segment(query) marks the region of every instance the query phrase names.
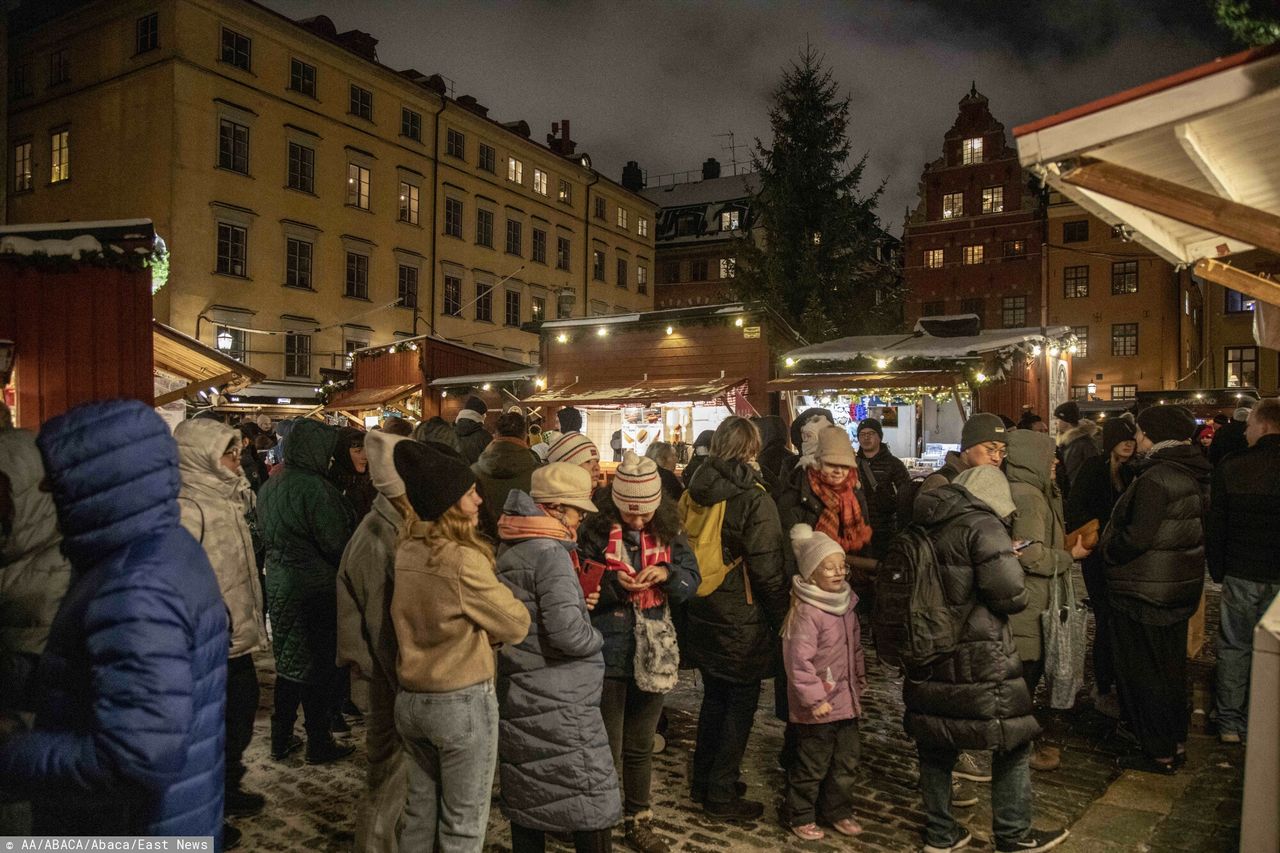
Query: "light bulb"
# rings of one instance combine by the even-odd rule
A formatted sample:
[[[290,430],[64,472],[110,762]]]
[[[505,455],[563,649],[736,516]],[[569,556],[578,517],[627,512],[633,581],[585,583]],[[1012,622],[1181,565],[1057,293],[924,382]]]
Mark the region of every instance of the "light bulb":
[[[1068,352],[1073,355],[1077,354],[1078,350],[1078,344],[1071,344],[1068,348]]]
[[[557,341],[562,344],[567,342],[568,338],[567,334],[562,332],[557,337]]]
[[[742,327],[744,323],[743,318],[740,317],[735,319],[735,327]]]
[[[887,368],[888,362],[885,358],[877,359],[876,364],[877,368],[882,369]]]
[[[1061,353],[1060,348],[1056,346],[1051,346],[1048,352],[1051,357],[1056,357]]]
[[[1034,357],[1039,357],[1042,353],[1042,347],[1038,344],[1033,346],[1031,352]]]
[[[793,366],[795,363],[794,359],[788,356],[785,360],[785,366],[789,367]]]
[[[492,388],[491,387],[490,383],[484,383],[482,386],[482,390],[484,391],[488,391]]]
[[[668,325],[665,330],[667,335],[672,335],[674,330],[672,326]]]
[[[608,334],[607,328],[602,327],[597,330],[597,335],[602,338]]]
[[[978,372],[975,377],[977,382],[981,383],[986,381],[987,377],[984,372]]]

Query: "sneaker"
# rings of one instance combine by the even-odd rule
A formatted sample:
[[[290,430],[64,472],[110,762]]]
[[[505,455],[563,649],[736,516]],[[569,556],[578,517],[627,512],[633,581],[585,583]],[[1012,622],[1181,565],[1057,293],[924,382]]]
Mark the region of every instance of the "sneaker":
[[[833,828],[842,835],[850,837],[860,834],[863,830],[860,824],[852,817],[848,817],[832,822]]]
[[[950,845],[944,846],[938,846],[927,844],[923,847],[923,853],[951,853],[965,849],[973,840],[972,834],[967,830],[962,827],[957,827],[955,839]]]
[[[1029,760],[1030,769],[1045,772],[1057,770],[1061,763],[1060,749],[1056,747],[1037,744]]]
[[[802,825],[790,827],[791,832],[796,836],[802,840],[809,841],[816,841],[825,838],[825,832],[814,823],[810,823]]]
[[[222,829],[223,839],[222,850],[227,851],[235,849],[240,846],[242,834],[240,830],[233,826],[224,822]]]
[[[953,780],[952,785],[952,795],[951,806],[960,808],[969,807],[976,805],[979,799],[973,786],[964,783],[958,780]]]
[[[624,842],[626,846],[638,853],[669,853],[669,846],[652,830],[652,820],[653,814],[651,810],[645,810],[634,815],[629,815],[624,818]]]
[[[661,754],[666,750],[667,742],[665,736],[660,733],[655,733],[653,741],[652,752],[654,754]]]
[[[344,758],[350,755],[355,751],[355,747],[351,745],[343,745],[331,740],[315,743],[308,743],[305,760],[307,764],[321,764],[330,763]]]
[[[758,819],[764,814],[764,805],[756,801],[740,798],[727,803],[720,803],[706,802],[703,807],[706,814],[712,817],[730,821],[753,821]]]
[[[992,778],[990,762],[990,754],[986,752],[966,752],[961,753],[953,771],[955,777],[981,783],[990,782]]]
[[[256,815],[263,810],[265,803],[265,797],[260,794],[243,790],[238,788],[225,791],[224,798],[224,814],[229,817],[246,817]]]
[[[1241,744],[1243,739],[1241,734],[1237,732],[1224,730],[1219,733],[1219,742],[1225,745],[1237,745]]]
[[[1019,841],[1008,843],[998,842],[996,848],[997,853],[1037,853],[1049,850],[1061,844],[1069,835],[1069,830],[1065,829],[1049,830],[1040,830],[1032,829]]]
[[[283,760],[293,753],[302,748],[304,744],[303,739],[296,735],[290,735],[289,740],[282,744],[276,742],[273,738],[273,744],[271,752],[271,757],[275,760],[279,761]]]

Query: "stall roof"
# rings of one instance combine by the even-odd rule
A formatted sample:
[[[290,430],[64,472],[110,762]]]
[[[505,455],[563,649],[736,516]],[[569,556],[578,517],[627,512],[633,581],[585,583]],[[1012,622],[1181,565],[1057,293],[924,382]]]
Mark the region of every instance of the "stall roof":
[[[576,382],[561,388],[544,390],[521,401],[527,404],[567,404],[599,405],[677,401],[695,402],[713,400],[724,395],[737,386],[744,384],[746,380],[740,377],[692,378],[668,380],[649,380],[629,386],[609,386],[584,382]]]
[[[955,337],[935,337],[922,331],[907,335],[886,335],[846,337],[804,347],[785,354],[786,358],[798,363],[804,361],[847,361],[861,357],[957,359],[975,358],[985,353],[1031,341],[1039,341],[1070,334],[1070,327],[1065,326],[1005,329],[982,331],[975,335]]]
[[[531,379],[537,376],[540,366],[534,365],[529,367],[511,371],[481,374],[475,374],[435,378],[430,383],[430,387],[444,387],[477,386],[489,383],[499,383]]]
[[[360,410],[380,407],[399,400],[421,390],[421,383],[409,383],[399,385],[360,389],[354,389],[340,393],[323,407],[327,411]]]
[[[1259,247],[1280,252],[1280,145],[1276,145],[1276,128],[1280,126],[1280,44],[1236,54],[1014,129],[1022,164],[1091,213],[1110,223],[1132,227],[1134,238],[1171,263],[1182,266]]]
[[[287,398],[298,401],[302,404],[318,399],[318,389],[313,383],[298,383],[275,380],[265,380],[252,384],[235,393],[242,399],[237,402],[251,403],[256,398],[271,398],[272,402],[280,398]]]
[[[186,380],[193,386],[203,387],[210,384],[226,386],[226,394],[235,393],[246,386],[264,379],[265,374],[248,366],[224,353],[157,321],[153,321],[153,347],[155,367]]]
[[[700,317],[731,317],[738,314],[749,313],[766,314],[778,329],[802,344],[806,342],[777,311],[764,303],[747,301],[701,306],[677,308],[599,316],[587,318],[578,318],[542,321],[539,330],[544,332],[585,326],[596,327],[632,324],[660,325],[685,319]]]
[[[935,388],[959,385],[964,389],[963,377],[952,371],[906,371],[897,373],[818,373],[796,374],[772,380],[766,385],[769,391],[841,390],[899,388],[906,387]]]

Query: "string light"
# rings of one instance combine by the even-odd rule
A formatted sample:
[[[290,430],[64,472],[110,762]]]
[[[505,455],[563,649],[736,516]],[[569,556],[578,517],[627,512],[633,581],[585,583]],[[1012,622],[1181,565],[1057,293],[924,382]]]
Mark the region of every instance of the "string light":
[[[744,319],[740,317],[735,319],[735,327],[742,327],[744,324]]]
[[[1033,357],[1039,357],[1042,353],[1042,347],[1038,344],[1034,345],[1031,350]]]
[[[562,331],[561,333],[557,335],[557,341],[562,344],[567,343],[568,339],[568,335]]]
[[[1052,357],[1059,357],[1061,350],[1057,345],[1052,345],[1048,351],[1049,355]]]
[[[597,336],[604,337],[608,335],[608,330],[604,327],[600,327],[597,331]]]
[[[1077,354],[1079,349],[1077,344],[1073,343],[1068,346],[1068,353],[1072,355]]]
[[[980,371],[976,373],[975,378],[978,383],[982,383],[986,381],[988,376],[983,372]]]
[[[880,369],[885,369],[888,365],[888,360],[881,358],[876,360],[876,367]]]
[[[668,325],[665,330],[665,331],[668,336],[672,335],[674,330],[672,326]]]
[[[795,365],[795,360],[788,356],[785,360],[786,367],[791,367]]]
[[[487,391],[491,390],[491,384],[489,383],[484,383],[481,387],[483,391]]]

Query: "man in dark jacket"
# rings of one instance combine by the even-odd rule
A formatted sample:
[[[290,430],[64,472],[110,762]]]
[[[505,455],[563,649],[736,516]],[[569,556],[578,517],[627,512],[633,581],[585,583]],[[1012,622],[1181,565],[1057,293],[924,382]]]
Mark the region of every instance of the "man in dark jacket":
[[[983,465],[1000,467],[1007,453],[1007,430],[999,416],[988,413],[979,413],[971,416],[962,427],[960,453],[948,453],[946,463],[923,481],[919,490],[921,494],[933,490],[953,481],[958,474],[970,468]]]
[[[46,423],[37,439],[73,578],[54,621],[35,675],[35,729],[19,733],[0,725],[0,788],[33,798],[33,832],[40,835],[211,836],[222,850],[226,668],[229,643],[227,611],[212,568],[199,543],[179,524],[177,446],[166,423],[145,403],[124,400],[81,405]]]
[[[1218,646],[1216,716],[1220,740],[1224,743],[1240,743],[1246,733],[1253,630],[1272,601],[1280,594],[1280,504],[1280,399],[1261,400],[1248,417],[1246,434],[1250,447],[1226,458],[1213,470],[1206,547],[1209,570],[1215,581],[1223,583]]]
[[[1122,767],[1169,775],[1177,771],[1189,725],[1186,689],[1186,642],[1188,621],[1199,605],[1205,576],[1204,519],[1208,507],[1210,468],[1202,452],[1190,443],[1196,420],[1186,408],[1166,405],[1147,408],[1137,416],[1137,449],[1144,456],[1135,466],[1136,477],[1116,504],[1099,546],[1107,565],[1111,631],[1119,696],[1144,754],[1121,757]]]
[[[682,478],[686,488],[691,483],[695,472],[707,460],[711,441],[714,434],[712,430],[704,430],[697,436],[693,445],[693,453],[683,472]]]
[[[1101,454],[1101,429],[1091,420],[1082,418],[1079,406],[1075,401],[1068,401],[1055,408],[1054,415],[1057,420],[1060,464],[1057,478],[1060,489],[1066,499],[1085,460]]]
[[[515,489],[528,492],[533,471],[541,462],[529,448],[526,440],[527,430],[525,417],[517,412],[506,412],[499,417],[496,425],[497,437],[485,447],[479,458],[471,467],[477,479],[477,488],[483,500],[480,508],[479,525],[482,532],[494,542],[498,541],[497,523],[510,492]]]
[[[789,450],[787,443],[787,429],[783,420],[777,416],[765,416],[752,419],[761,433],[762,449],[757,459],[760,469],[761,477],[769,493],[776,498],[782,485],[782,472],[784,468],[792,466],[797,455]]]
[[[473,395],[468,398],[456,417],[454,425],[463,458],[470,465],[478,461],[480,455],[492,440],[492,435],[484,428],[484,423],[487,406],[480,398]]]
[[[894,455],[883,439],[883,426],[878,419],[868,418],[859,423],[857,434],[859,471],[862,488],[867,497],[869,521],[872,526],[871,556],[881,560],[887,550],[889,543],[897,533],[896,517],[898,512],[899,492],[910,486],[911,478],[904,463]]]
[[[1031,827],[1031,781],[1028,761],[1032,740],[1039,732],[1017,650],[1008,627],[1008,617],[1025,609],[1027,602],[1023,571],[1010,541],[1007,524],[1015,508],[1006,478],[993,466],[977,466],[959,474],[954,482],[920,495],[915,505],[915,521],[929,531],[941,573],[944,595],[958,620],[963,620],[955,650],[923,672],[909,672],[904,680],[905,729],[918,745],[920,780],[926,816],[924,853],[941,853],[964,848],[973,836],[951,816],[952,774],[961,750],[991,750],[993,823],[997,851],[1044,851],[1064,840],[1067,830],[1036,830]]]
[[[1209,450],[1209,463],[1215,468],[1229,454],[1244,450],[1250,446],[1246,437],[1247,423],[1251,410],[1250,406],[1241,406],[1234,411],[1231,421],[1215,431]],[[1251,405],[1257,402],[1250,400]]]

